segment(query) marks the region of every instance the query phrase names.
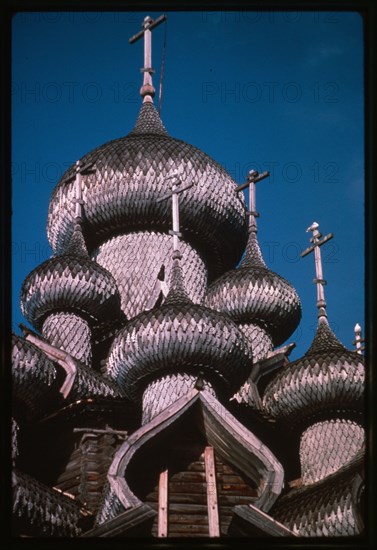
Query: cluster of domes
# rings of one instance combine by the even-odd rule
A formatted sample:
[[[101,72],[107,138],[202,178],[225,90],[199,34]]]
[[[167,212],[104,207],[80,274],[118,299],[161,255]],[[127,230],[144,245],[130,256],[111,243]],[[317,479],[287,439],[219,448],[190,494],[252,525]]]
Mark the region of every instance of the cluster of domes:
[[[126,392],[131,399],[138,400],[148,383],[163,375],[184,372],[202,376],[220,386],[228,395],[236,390],[247,375],[251,367],[252,357],[251,352],[238,327],[230,318],[206,307],[193,304],[189,299],[183,287],[182,275],[179,260],[175,258],[172,276],[171,289],[163,305],[142,313],[133,319],[117,334],[110,351],[107,364],[108,373]]]

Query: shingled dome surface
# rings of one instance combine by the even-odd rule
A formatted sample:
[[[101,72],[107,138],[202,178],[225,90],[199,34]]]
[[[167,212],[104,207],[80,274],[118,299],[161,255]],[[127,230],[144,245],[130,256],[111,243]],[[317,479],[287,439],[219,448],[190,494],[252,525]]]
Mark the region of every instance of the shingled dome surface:
[[[187,191],[180,205],[181,231],[184,239],[192,243],[195,248],[201,248],[212,272],[212,278],[235,266],[241,256],[247,240],[247,232],[244,200],[236,192],[237,185],[226,171],[216,162],[200,150],[168,135],[152,103],[144,103],[134,128],[127,136],[108,142],[84,156],[81,160],[82,165],[93,164],[93,173],[84,177],[83,197],[85,214],[85,233],[91,240],[92,249],[114,235],[140,230],[156,230],[168,233],[171,225],[170,207],[166,202],[158,203],[158,199],[170,190],[171,182],[165,178],[173,172],[177,173],[182,186],[194,182],[194,186]],[[48,238],[55,252],[62,251],[72,232],[75,193],[73,182],[69,183],[69,177],[75,174],[73,165],[64,175],[53,192],[49,206],[48,227]]]
[[[275,346],[282,344],[296,329],[301,319],[301,304],[297,293],[291,284],[282,277],[267,268],[263,260],[255,234],[250,234],[248,246],[244,260],[239,268],[228,272],[214,282],[208,289],[206,297],[206,305],[218,311],[226,313],[237,323],[250,323],[261,324],[268,331],[272,338]]]
[[[273,417],[292,423],[314,419],[332,412],[362,412],[364,407],[364,391],[365,371],[361,356],[357,353],[348,350],[339,342],[326,321],[322,321],[319,325],[311,347],[303,357],[284,368],[266,388],[263,401],[266,409]]]

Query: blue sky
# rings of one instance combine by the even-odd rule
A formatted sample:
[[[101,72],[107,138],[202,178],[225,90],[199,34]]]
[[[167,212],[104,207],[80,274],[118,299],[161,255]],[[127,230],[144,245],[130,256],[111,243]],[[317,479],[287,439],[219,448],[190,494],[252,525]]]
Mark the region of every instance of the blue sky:
[[[338,12],[169,12],[168,16],[165,70],[161,117],[170,134],[200,148],[224,166],[238,183],[243,183],[249,169],[270,170],[271,177],[258,184],[257,197],[259,239],[266,263],[295,286],[302,301],[303,317],[299,328],[290,340],[298,344],[290,358],[300,357],[310,345],[316,325],[316,298],[313,255],[300,260],[300,252],[310,244],[305,229],[316,220],[323,234],[334,232],[334,239],[322,248],[329,321],[340,340],[349,348],[354,337],[353,328],[357,321],[364,327],[364,115],[362,18],[356,13]],[[13,330],[18,331],[18,322],[24,322],[19,307],[20,287],[28,273],[51,255],[45,231],[49,197],[57,182],[68,167],[87,152],[111,139],[123,136],[131,130],[140,108],[142,41],[129,46],[128,38],[140,30],[145,13],[71,13],[20,13],[14,18],[12,32],[12,190]],[[165,24],[153,30],[153,65],[156,71],[154,82],[158,90]]]

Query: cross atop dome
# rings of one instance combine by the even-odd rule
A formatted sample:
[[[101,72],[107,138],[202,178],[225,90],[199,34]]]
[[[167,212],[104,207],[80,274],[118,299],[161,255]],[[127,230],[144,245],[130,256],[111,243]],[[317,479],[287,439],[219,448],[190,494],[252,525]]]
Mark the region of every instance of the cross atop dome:
[[[153,102],[153,98],[155,94],[155,89],[152,82],[152,75],[155,71],[152,67],[152,35],[151,30],[166,20],[167,16],[163,14],[154,21],[150,16],[145,16],[142,26],[142,30],[129,39],[129,43],[132,44],[144,36],[144,66],[140,71],[144,73],[143,84],[140,90],[140,94],[143,98],[143,103],[149,102]]]
[[[331,239],[332,239],[334,234],[330,233],[321,239],[322,235],[318,230],[319,225],[317,222],[313,222],[306,232],[312,232],[313,236],[309,239],[313,244],[301,253],[301,257],[304,257],[314,251],[315,259],[316,278],[312,281],[317,285],[317,297],[318,319],[327,320],[326,303],[324,293],[324,287],[327,283],[323,276],[322,261],[320,247]]]
[[[180,229],[179,216],[179,200],[178,195],[184,191],[190,188],[194,185],[194,181],[182,187],[180,187],[181,182],[176,171],[166,177],[166,180],[171,180],[172,188],[171,192],[157,199],[157,202],[161,202],[166,200],[172,197],[172,223],[173,229],[169,231],[169,234],[173,236],[173,252],[175,257],[180,256],[179,245],[179,237],[181,237]]]
[[[268,171],[266,171],[260,174],[255,170],[250,170],[247,177],[247,181],[236,189],[238,193],[248,187],[249,189],[249,209],[248,213],[249,217],[249,231],[257,232],[256,218],[259,217],[259,213],[256,210],[256,191],[255,184],[260,181],[264,179],[270,175]]]

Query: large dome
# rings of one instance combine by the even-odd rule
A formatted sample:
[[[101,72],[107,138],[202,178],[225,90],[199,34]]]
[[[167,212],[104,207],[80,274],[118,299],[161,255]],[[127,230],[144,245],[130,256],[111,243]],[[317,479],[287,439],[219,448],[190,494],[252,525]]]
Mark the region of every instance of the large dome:
[[[226,171],[210,157],[195,147],[168,135],[153,104],[148,102],[143,104],[134,128],[127,136],[108,142],[84,156],[81,160],[82,165],[92,165],[91,174],[84,176],[82,193],[85,213],[85,233],[90,249],[94,248],[113,236],[134,231],[154,230],[168,233],[171,223],[171,209],[169,201],[156,202],[171,190],[171,182],[165,178],[175,172],[178,176],[182,186],[194,182],[193,186],[182,194],[180,201],[180,221],[183,240],[189,242],[203,257],[208,267],[210,280],[236,265],[246,245],[247,231],[244,200],[237,192],[237,185]],[[50,200],[47,231],[49,240],[55,252],[62,252],[73,229],[73,218],[75,194],[72,179],[75,169],[74,164],[63,176],[54,191]]]

